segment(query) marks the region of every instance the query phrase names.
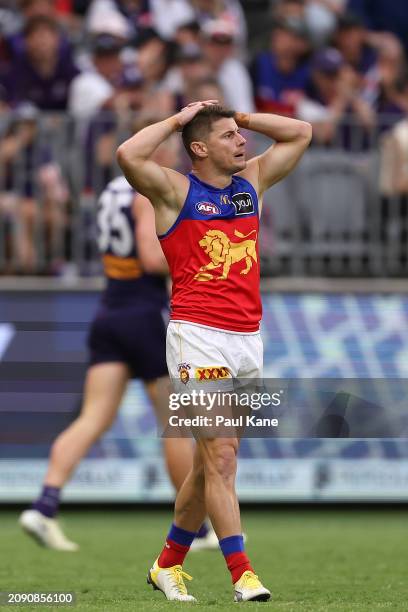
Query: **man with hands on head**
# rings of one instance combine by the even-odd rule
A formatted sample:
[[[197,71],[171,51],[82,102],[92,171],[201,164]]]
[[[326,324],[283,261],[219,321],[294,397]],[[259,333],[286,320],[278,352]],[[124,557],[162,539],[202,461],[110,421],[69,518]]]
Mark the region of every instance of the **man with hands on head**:
[[[167,363],[170,375],[177,387],[187,393],[200,384],[209,390],[216,381],[229,391],[235,378],[257,379],[262,377],[263,348],[259,330],[261,311],[258,236],[263,193],[271,186],[283,178],[296,166],[311,141],[311,126],[305,122],[270,114],[233,112],[220,107],[217,100],[193,102],[173,116],[143,129],[120,146],[117,153],[119,163],[130,184],[151,201],[155,210],[156,229],[173,279],[170,323],[167,332]],[[174,519],[162,551],[148,574],[148,582],[163,592],[168,600],[195,601],[194,597],[188,594],[183,578],[191,578],[181,569],[184,559],[207,513],[210,517],[232,578],[235,601],[266,601],[271,595],[257,577],[244,550],[239,508],[235,487],[236,459],[239,443],[238,437],[214,437],[197,438],[193,466],[176,497]],[[170,168],[160,166],[150,159],[156,148],[176,131],[181,132],[184,145],[192,161],[192,171],[186,176]],[[274,142],[264,153],[249,160],[245,156],[245,140],[240,128],[252,130],[271,138]]]

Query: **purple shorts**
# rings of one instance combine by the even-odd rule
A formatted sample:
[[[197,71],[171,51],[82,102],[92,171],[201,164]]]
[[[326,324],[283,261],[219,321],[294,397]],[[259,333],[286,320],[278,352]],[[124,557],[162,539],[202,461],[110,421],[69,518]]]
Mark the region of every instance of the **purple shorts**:
[[[101,363],[118,362],[126,364],[131,368],[132,377],[146,380],[150,380],[167,375],[166,354],[166,326],[162,310],[156,306],[140,304],[142,305],[112,308],[102,304],[92,323],[88,337],[88,345],[90,353],[90,366]]]

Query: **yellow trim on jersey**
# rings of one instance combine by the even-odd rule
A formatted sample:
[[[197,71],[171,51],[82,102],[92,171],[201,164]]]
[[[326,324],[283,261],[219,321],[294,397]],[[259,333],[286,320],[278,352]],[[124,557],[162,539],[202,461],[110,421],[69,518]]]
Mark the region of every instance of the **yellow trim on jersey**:
[[[139,260],[133,257],[126,258],[105,254],[102,258],[105,273],[107,277],[122,280],[127,280],[139,278],[143,273],[143,271]]]

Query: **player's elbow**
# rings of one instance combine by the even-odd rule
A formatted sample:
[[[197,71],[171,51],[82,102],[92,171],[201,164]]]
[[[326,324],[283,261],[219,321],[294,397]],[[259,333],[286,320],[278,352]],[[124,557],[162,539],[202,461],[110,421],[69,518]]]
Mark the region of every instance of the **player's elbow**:
[[[117,161],[122,170],[135,170],[144,163],[145,159],[135,153],[135,147],[128,142],[130,141],[126,141],[119,146],[117,150],[116,155]]]
[[[299,121],[298,123],[299,137],[300,138],[306,142],[306,146],[309,144],[312,138],[312,132],[313,134],[312,126],[310,123],[303,121]]]
[[[126,143],[124,143],[119,146],[116,152],[116,158],[119,165],[122,170],[126,170],[130,165],[130,158],[128,149],[126,145]]]

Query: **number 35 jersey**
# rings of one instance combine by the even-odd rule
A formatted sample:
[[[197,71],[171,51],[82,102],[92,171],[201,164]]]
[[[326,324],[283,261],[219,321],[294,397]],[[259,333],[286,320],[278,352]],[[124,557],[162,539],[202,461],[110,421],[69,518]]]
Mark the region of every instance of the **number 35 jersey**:
[[[176,221],[166,234],[159,236],[164,253],[168,262],[173,282],[171,306],[171,320],[184,321],[241,333],[258,332],[262,311],[259,283],[260,278],[258,242],[259,224],[258,199],[254,187],[245,178],[233,176],[230,185],[221,189],[202,182],[194,174],[189,174],[190,187],[185,203]]]
[[[124,177],[118,177],[110,182],[101,195],[98,202],[97,224],[98,232],[98,246],[102,256],[102,261],[107,283],[102,299],[103,303],[109,306],[125,306],[135,302],[155,302],[164,306],[167,302],[167,292],[164,277],[144,273],[138,255],[135,239],[135,230],[136,224],[133,212],[133,205],[136,194]]]

